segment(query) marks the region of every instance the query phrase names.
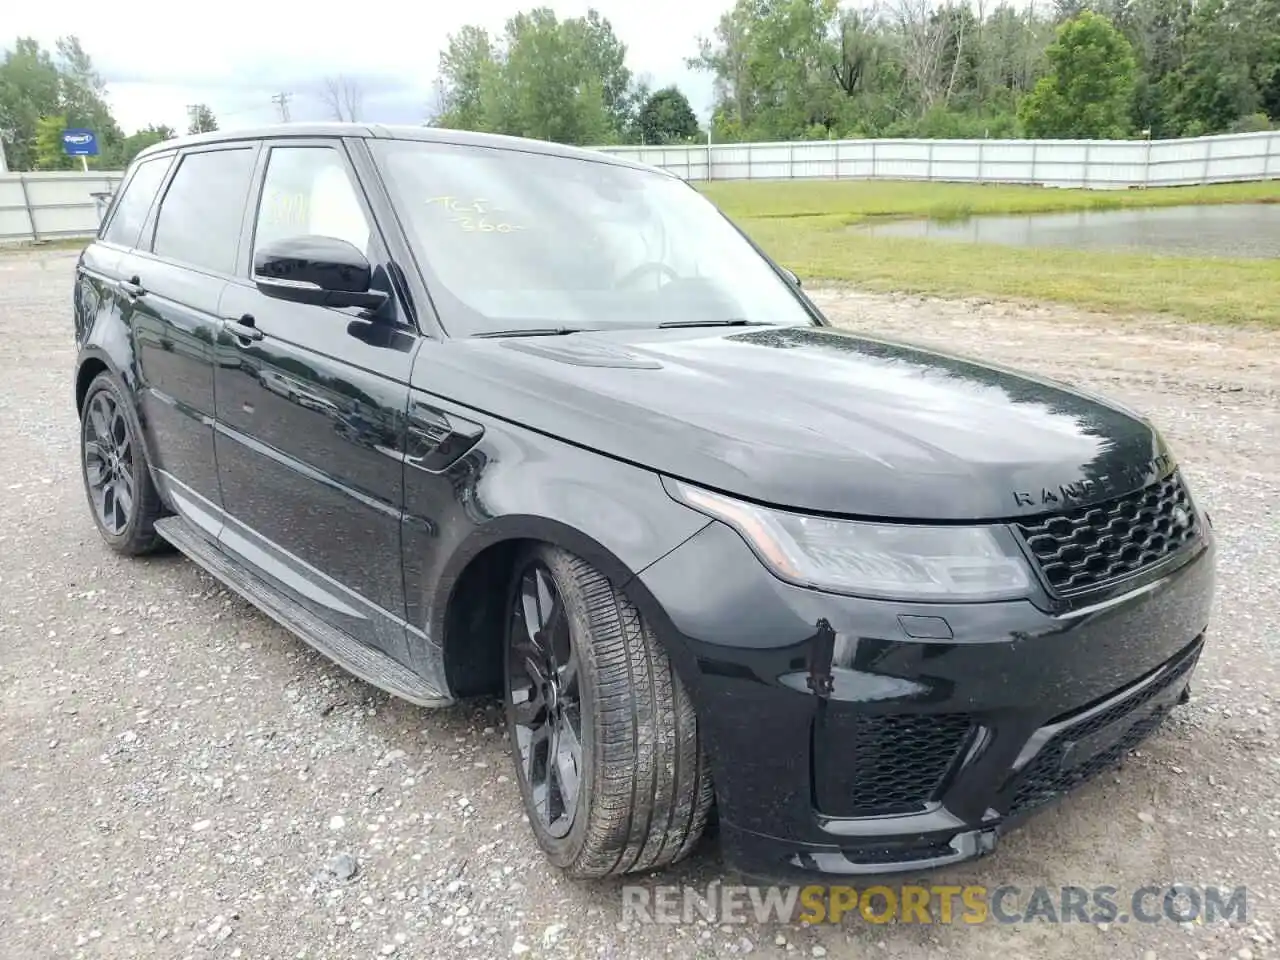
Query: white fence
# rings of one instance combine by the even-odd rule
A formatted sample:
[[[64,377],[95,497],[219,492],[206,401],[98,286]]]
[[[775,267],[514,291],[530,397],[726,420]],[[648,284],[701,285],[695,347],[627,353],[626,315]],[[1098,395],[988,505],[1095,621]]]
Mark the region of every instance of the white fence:
[[[606,152],[658,166],[689,180],[794,179],[878,179],[1035,184],[1061,187],[1130,188],[1280,179],[1280,131],[1161,141],[973,140],[888,139],[650,147],[603,147]]]
[[[122,178],[122,172],[44,172],[0,174],[0,243],[45,240],[90,236],[96,232],[107,203]]]

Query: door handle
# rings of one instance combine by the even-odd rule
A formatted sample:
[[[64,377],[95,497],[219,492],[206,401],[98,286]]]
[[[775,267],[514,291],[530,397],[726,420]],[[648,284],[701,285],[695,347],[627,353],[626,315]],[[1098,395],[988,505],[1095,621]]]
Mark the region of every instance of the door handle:
[[[256,327],[254,317],[247,314],[237,320],[225,319],[221,322],[223,329],[232,335],[242,340],[251,341],[257,341],[263,339],[264,333]]]
[[[147,291],[141,284],[140,280],[136,275],[128,280],[121,280],[118,284],[119,288],[125,295],[131,299],[136,299],[145,295]]]

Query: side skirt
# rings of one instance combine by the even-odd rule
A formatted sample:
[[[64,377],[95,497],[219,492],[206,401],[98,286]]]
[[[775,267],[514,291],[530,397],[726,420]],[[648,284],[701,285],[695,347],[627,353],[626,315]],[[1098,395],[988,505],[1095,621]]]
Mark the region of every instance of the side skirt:
[[[421,706],[436,707],[451,705],[454,700],[390,657],[359,642],[328,624],[266,583],[251,570],[224,553],[181,517],[173,516],[156,521],[155,530],[195,563],[301,639],[357,677],[391,694]]]

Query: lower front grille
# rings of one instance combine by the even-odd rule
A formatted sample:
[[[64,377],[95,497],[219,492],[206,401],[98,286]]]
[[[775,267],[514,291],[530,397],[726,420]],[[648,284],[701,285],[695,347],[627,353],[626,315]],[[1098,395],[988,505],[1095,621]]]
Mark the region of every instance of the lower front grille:
[[[815,767],[818,808],[827,815],[841,817],[889,816],[920,812],[936,796],[968,740],[975,723],[969,715],[879,715],[851,714],[826,719],[815,732]]]
[[[920,839],[842,848],[842,852],[850,861],[865,865],[889,865],[919,861],[936,860],[954,855],[955,851],[947,840],[929,839]]]
[[[1195,666],[1200,652],[1199,648],[1172,667],[1157,683],[1149,684],[1132,697],[1118,702],[1077,724],[1067,727],[1047,742],[1015,779],[1009,816],[1025,813],[1068,792],[1104,771],[1117,765],[1162,723],[1173,703],[1164,701],[1154,706],[1150,704],[1183,680]],[[1067,753],[1073,743],[1078,743],[1116,723],[1123,723],[1128,718],[1132,724],[1113,744],[1073,766],[1066,766]]]

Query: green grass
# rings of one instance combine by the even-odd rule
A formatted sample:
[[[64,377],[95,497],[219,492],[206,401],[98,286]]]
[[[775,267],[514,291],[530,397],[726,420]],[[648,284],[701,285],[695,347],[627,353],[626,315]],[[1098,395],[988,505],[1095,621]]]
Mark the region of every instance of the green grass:
[[[1055,301],[1118,314],[1163,313],[1194,321],[1280,325],[1280,261],[1023,248],[921,239],[869,237],[847,227],[872,218],[962,219],[970,215],[1028,213],[1190,204],[1280,201],[1280,182],[1124,191],[1091,191],[993,185],[964,185],[878,181],[712,182],[704,191],[778,261],[808,280],[853,282],[874,290]]]
[[[734,219],[783,218],[818,216],[839,217],[847,224],[875,217],[957,219],[972,215],[1032,213],[1245,202],[1280,203],[1280,181],[1136,190],[1095,190],[1047,188],[1031,186],[930,183],[900,181],[804,180],[798,181],[741,181],[704,184],[702,190]]]

